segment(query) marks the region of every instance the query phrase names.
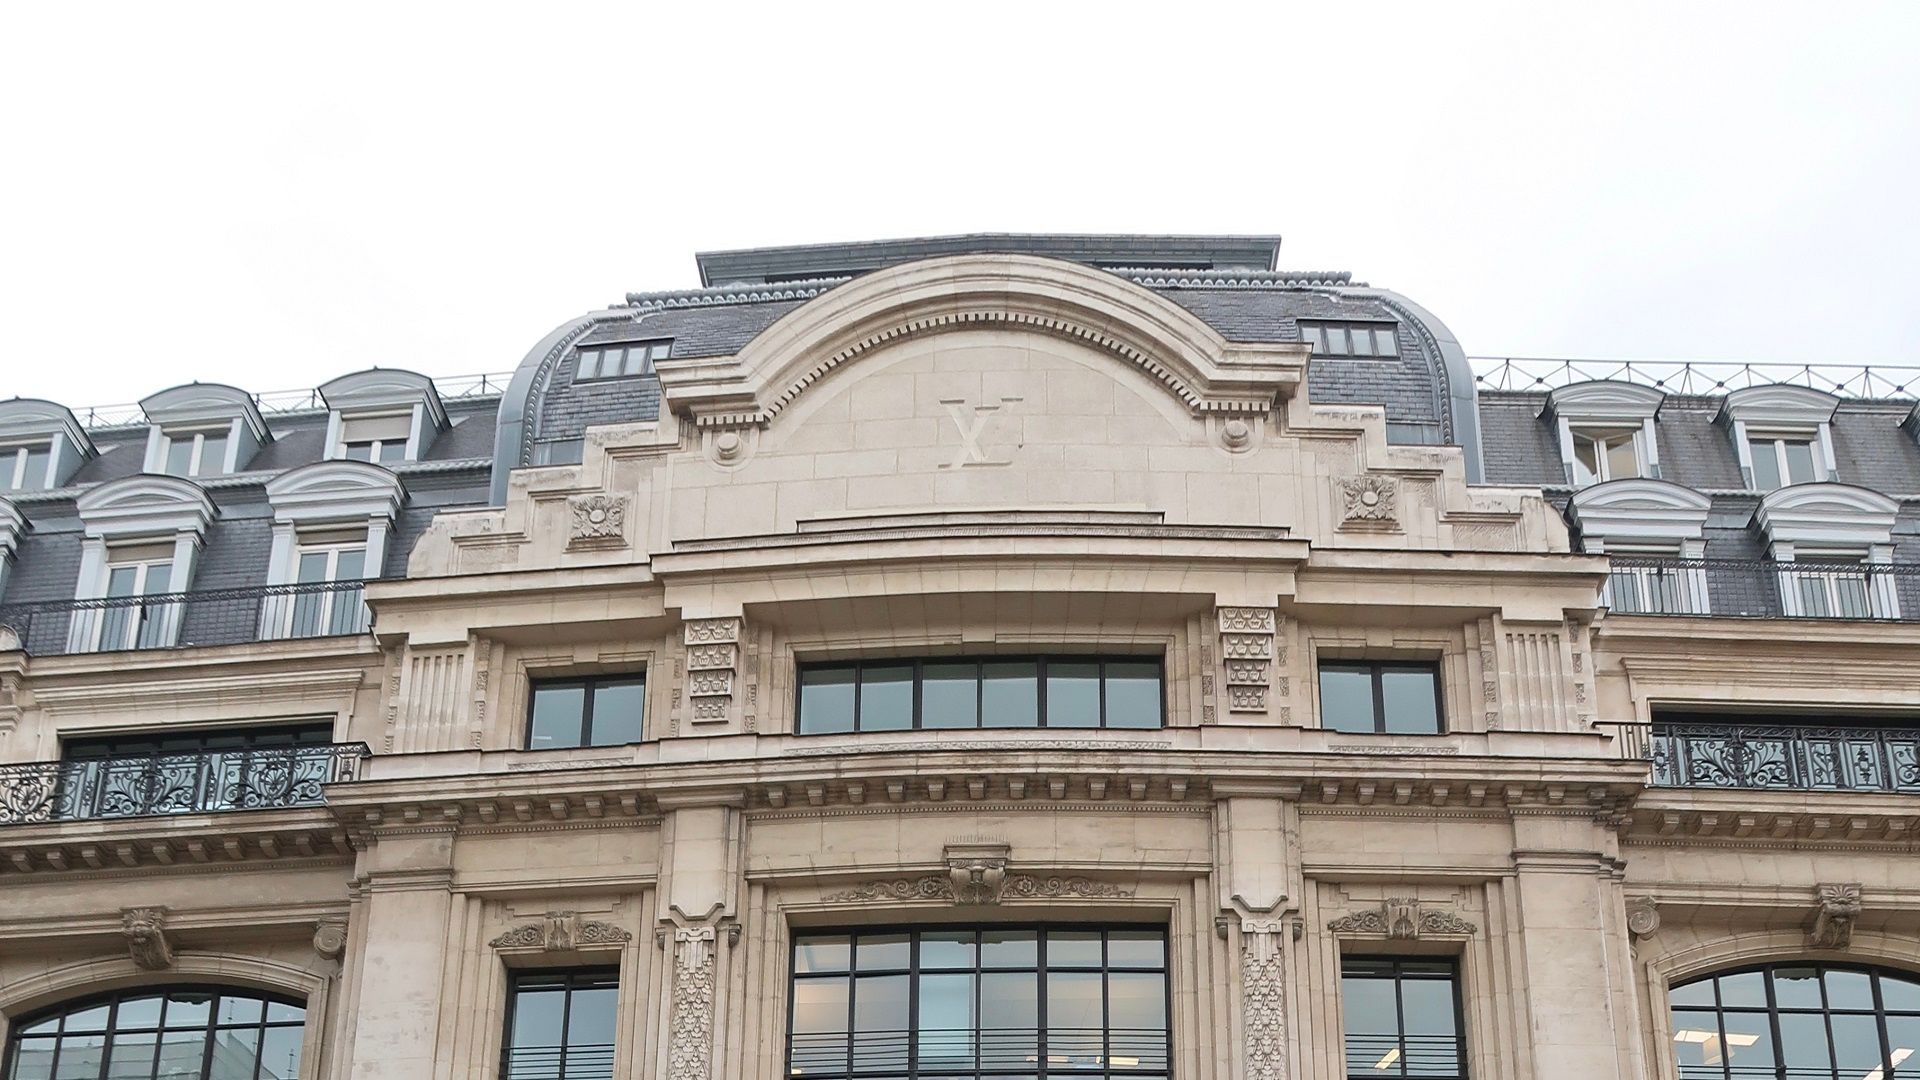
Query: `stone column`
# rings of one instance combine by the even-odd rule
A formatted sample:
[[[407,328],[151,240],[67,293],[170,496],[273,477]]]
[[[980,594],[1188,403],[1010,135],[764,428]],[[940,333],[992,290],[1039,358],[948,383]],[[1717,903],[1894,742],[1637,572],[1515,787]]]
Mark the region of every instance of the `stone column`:
[[[361,857],[361,874],[365,879],[364,932],[357,934],[342,980],[350,981],[354,1015],[342,1019],[352,1027],[346,1074],[356,1080],[415,1080],[435,1076],[450,926],[456,925],[451,879],[452,831],[376,836]]]
[[[1624,919],[1613,912],[1621,903],[1605,838],[1591,817],[1550,811],[1517,812],[1514,819],[1516,883],[1523,937],[1525,981],[1537,1077],[1559,1080],[1613,1080],[1634,1075],[1628,1047],[1632,1044],[1632,980],[1623,956]]]
[[[666,1052],[660,1056],[663,1080],[714,1080],[717,1047],[724,1032],[725,1001],[720,1000],[724,969],[719,952],[720,944],[737,942],[740,927],[735,917],[742,840],[740,815],[735,807],[709,802],[675,806],[664,800],[661,924],[658,936],[662,948],[671,948],[666,1016]]]
[[[1241,968],[1243,1075],[1246,1080],[1287,1080],[1290,1074],[1285,994],[1284,931],[1288,922],[1280,918],[1247,918],[1240,921],[1241,938],[1240,961]]]
[[[1300,892],[1288,819],[1290,805],[1270,790],[1222,788],[1215,790],[1215,888],[1221,913],[1215,919],[1222,938],[1237,926],[1240,1006],[1237,1013],[1241,1080],[1289,1080],[1292,1051],[1287,1021],[1285,944],[1291,927],[1289,896]]]

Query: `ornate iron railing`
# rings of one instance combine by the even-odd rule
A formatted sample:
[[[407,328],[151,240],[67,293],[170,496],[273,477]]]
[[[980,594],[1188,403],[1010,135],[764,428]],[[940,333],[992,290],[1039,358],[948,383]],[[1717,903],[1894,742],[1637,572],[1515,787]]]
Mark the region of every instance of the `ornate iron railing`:
[[[324,804],[324,785],[355,779],[370,750],[364,742],[25,763],[0,766],[0,825],[312,806]]]
[[[443,400],[487,397],[503,393],[515,373],[510,371],[434,378],[435,390]],[[256,393],[252,395],[257,408],[266,416],[327,409],[326,402],[316,388],[303,388]],[[77,407],[73,412],[82,425],[90,430],[146,424],[148,420],[139,403],[118,403],[105,405]]]
[[[1653,785],[1667,787],[1920,793],[1920,727],[1793,725],[1731,722],[1621,723],[1603,725],[1613,729],[1622,758],[1647,761]]]
[[[36,656],[249,643],[253,641],[362,634],[371,628],[371,612],[363,601],[365,580],[350,580],[23,604],[0,607],[0,627],[10,628],[26,651]]]
[[[1684,614],[1759,617],[1920,621],[1920,563],[1887,564],[1723,559],[1689,559],[1636,556],[1612,556],[1607,597],[1613,611],[1620,614]]]
[[[1863,365],[1681,360],[1625,360],[1513,357],[1470,357],[1477,385],[1493,391],[1543,391],[1593,379],[1631,382],[1685,395],[1716,395],[1751,386],[1780,383],[1805,386],[1847,398],[1909,398],[1920,396],[1920,367],[1893,365]]]

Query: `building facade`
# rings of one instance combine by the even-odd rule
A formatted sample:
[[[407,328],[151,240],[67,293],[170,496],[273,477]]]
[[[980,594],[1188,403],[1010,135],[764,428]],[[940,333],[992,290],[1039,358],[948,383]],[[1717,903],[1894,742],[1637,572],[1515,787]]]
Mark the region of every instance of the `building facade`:
[[[374,368],[293,398],[190,383],[110,411],[0,401],[0,1021],[5,1079],[818,1080],[1846,1077],[1920,1076],[1920,630],[1920,423],[1905,385],[1740,375],[1705,388],[1620,366],[1594,376],[1473,366],[1444,324],[1406,297],[1335,274],[1278,271],[1278,238],[982,236],[703,254],[700,289],[644,294],[557,326],[508,378],[445,382]]]

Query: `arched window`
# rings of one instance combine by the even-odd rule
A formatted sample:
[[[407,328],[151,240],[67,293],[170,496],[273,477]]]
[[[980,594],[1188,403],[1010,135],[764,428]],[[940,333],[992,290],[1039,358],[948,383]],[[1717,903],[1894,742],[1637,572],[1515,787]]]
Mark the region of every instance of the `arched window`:
[[[141,987],[85,1000],[21,1018],[13,1027],[7,1050],[6,1080],[298,1080],[306,1010],[294,1001],[249,991],[212,987]]]
[[[1889,1080],[1920,1076],[1920,976],[1889,970],[1836,965],[1780,964],[1719,974],[1672,987],[1670,994],[1674,1054],[1682,1080],[1738,1080]]]

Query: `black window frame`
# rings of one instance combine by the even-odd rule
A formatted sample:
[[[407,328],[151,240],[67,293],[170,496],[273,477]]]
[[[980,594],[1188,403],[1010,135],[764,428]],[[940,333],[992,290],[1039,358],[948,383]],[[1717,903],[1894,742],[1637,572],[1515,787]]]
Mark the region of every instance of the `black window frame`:
[[[527,698],[524,749],[562,750],[588,748],[598,745],[635,745],[646,741],[646,691],[647,673],[643,670],[638,672],[530,678]],[[596,744],[591,741],[593,717],[597,687],[623,683],[637,683],[640,687],[641,712],[636,739],[623,743]],[[562,689],[575,687],[582,688],[581,741],[570,745],[537,748],[533,746],[534,720],[539,692],[544,689]]]
[[[1138,1076],[1148,1080],[1170,1080],[1176,1074],[1173,1014],[1173,932],[1163,923],[1077,922],[1045,923],[950,922],[795,928],[789,944],[785,1066],[788,1077],[793,1074],[794,1030],[798,998],[793,988],[800,980],[845,978],[849,983],[847,1028],[848,1068],[841,1072],[810,1072],[804,1076],[835,1080],[869,1076],[879,1080],[920,1080],[918,1011],[921,940],[927,934],[971,932],[975,935],[973,964],[967,968],[927,968],[935,972],[969,973],[975,976],[974,1032],[977,1040],[980,1026],[981,974],[1035,972],[1035,1044],[1038,1060],[1028,1065],[989,1068],[982,1065],[977,1041],[974,1069],[929,1066],[928,1077],[1022,1080],[1064,1080],[1071,1077],[1101,1080]],[[1162,981],[1165,1068],[1158,1071],[1115,1069],[1049,1069],[1047,1048],[1047,974],[1053,970],[1160,974]],[[853,1069],[854,1016],[857,1008],[858,937],[908,936],[909,960],[907,968],[882,968],[883,973],[908,976],[908,1065],[901,1069]],[[1048,933],[1101,933],[1101,966],[1049,967],[1047,947]],[[1160,968],[1110,964],[1107,935],[1114,932],[1158,932],[1163,948]],[[1035,956],[1032,966],[992,965],[982,962],[981,933],[1029,931],[1036,933]],[[848,963],[845,971],[800,973],[798,951],[806,939],[844,937],[848,942]],[[1112,1046],[1111,1004],[1103,989],[1102,1002],[1103,1050]]]
[[[542,990],[560,988],[566,993],[561,1017],[559,1055],[553,1071],[540,1074],[566,1080],[567,1055],[575,1049],[566,1042],[574,995],[579,990],[611,989],[615,992],[616,1042],[608,1045],[607,1054],[612,1058],[617,1048],[619,1008],[619,966],[596,965],[570,968],[516,968],[509,972],[501,1043],[500,1080],[509,1080],[513,1077],[514,1029],[519,995],[529,988],[526,984],[547,980],[547,985],[531,987]]]
[[[1376,1077],[1417,1077],[1421,1080],[1469,1080],[1470,1066],[1467,1054],[1465,1017],[1460,957],[1452,955],[1384,955],[1348,954],[1341,957],[1340,977],[1344,983],[1353,969],[1361,967],[1386,968],[1386,976],[1393,981],[1396,1025],[1397,1070],[1377,1069],[1374,1065],[1355,1062],[1348,1051],[1349,1034],[1345,1020],[1344,1005],[1341,1038],[1346,1077],[1350,1080],[1371,1080]],[[1404,997],[1401,988],[1406,981],[1443,981],[1449,983],[1453,1007],[1455,1056],[1458,1067],[1453,1074],[1409,1073]],[[1408,965],[1445,966],[1447,973],[1406,971]],[[1365,972],[1361,974],[1378,976],[1378,972]]]
[[[794,731],[796,735],[818,736],[930,730],[945,731],[1011,731],[1048,729],[1047,667],[1049,663],[1098,665],[1099,709],[1098,723],[1091,727],[1081,725],[1063,726],[1056,730],[1103,730],[1144,731],[1165,730],[1168,726],[1166,663],[1163,656],[1148,654],[1024,654],[1004,655],[928,656],[811,661],[797,665],[794,696]],[[1035,665],[1036,694],[1036,723],[1030,727],[986,724],[984,715],[985,679],[980,667],[992,663],[1030,663]],[[1107,663],[1153,664],[1159,683],[1158,707],[1159,723],[1156,727],[1110,727],[1108,723]],[[924,728],[924,670],[927,665],[945,666],[975,664],[975,726]],[[864,729],[861,725],[862,669],[895,667],[912,667],[912,722],[909,727]],[[829,670],[851,670],[854,691],[853,728],[845,731],[809,732],[802,728],[805,678],[808,673]]]
[[[179,730],[143,729],[104,735],[63,739],[60,744],[61,761],[83,761],[203,753],[237,753],[252,750],[277,750],[303,746],[324,746],[333,744],[333,723],[328,721],[295,724]]]
[[[199,1079],[212,1077],[212,1059],[216,1031],[253,1030],[256,1078],[260,1077],[265,1066],[259,1057],[268,1029],[298,1029],[301,1033],[301,1057],[306,1055],[306,1027],[308,1004],[298,998],[235,985],[203,983],[176,983],[130,986],[114,991],[69,999],[14,1019],[10,1024],[4,1057],[0,1059],[0,1077],[14,1076],[22,1043],[37,1036],[27,1030],[57,1017],[60,1021],[54,1035],[64,1034],[65,1018],[105,1005],[109,1011],[101,1031],[74,1033],[102,1036],[99,1076],[104,1076],[111,1064],[116,1034],[199,1031],[205,1034]],[[120,1005],[128,1000],[158,997],[165,1001],[175,995],[208,994],[206,1023],[190,1027],[165,1027],[165,1010],[152,1026],[130,1026],[122,1030],[117,1024]],[[228,997],[261,1002],[260,1018],[255,1021],[220,1024],[217,998]],[[300,1010],[299,1020],[269,1020],[269,1006],[279,1005]],[[151,1076],[158,1076],[159,1050],[166,1044],[156,1035]],[[59,1041],[48,1064],[49,1075],[59,1076]]]
[[[1372,734],[1411,737],[1447,734],[1449,729],[1445,710],[1440,660],[1377,660],[1330,657],[1320,659],[1315,672],[1316,692],[1319,692],[1321,675],[1330,668],[1351,670],[1366,669],[1372,679],[1373,727],[1371,731],[1349,731],[1330,727],[1326,724],[1324,694],[1321,694],[1321,729],[1341,734],[1362,735]],[[1431,732],[1396,732],[1387,730],[1384,694],[1383,673],[1392,670],[1419,670],[1431,675],[1434,692],[1436,729]]]
[[[1312,357],[1318,359],[1355,359],[1366,360],[1399,358],[1403,328],[1399,322],[1388,320],[1327,320],[1310,318],[1298,320],[1297,325],[1302,341],[1312,347]],[[1321,339],[1335,332],[1341,334],[1347,348],[1343,354],[1320,349],[1309,331],[1317,331]],[[1384,353],[1375,351],[1375,334],[1382,330],[1390,332],[1393,339],[1394,351]],[[1353,333],[1357,330],[1366,331],[1368,346],[1365,352],[1355,351]]]
[[[1829,1066],[1835,1076],[1852,1075],[1840,1071],[1834,1051],[1832,1016],[1837,1015],[1873,1017],[1880,1040],[1881,1068],[1888,1077],[1903,1077],[1913,1071],[1903,1063],[1896,1068],[1887,1064],[1892,1048],[1881,978],[1888,975],[1920,985],[1920,973],[1882,965],[1798,960],[1744,966],[1713,971],[1669,986],[1667,1008],[1667,1030],[1670,1038],[1674,1030],[1673,1015],[1676,1008],[1715,1015],[1716,1032],[1725,1046],[1725,1013],[1730,1012],[1749,1015],[1765,1014],[1772,1041],[1773,1069],[1777,1075],[1786,1075],[1780,1017],[1782,1013],[1824,1017]],[[1829,971],[1857,972],[1869,976],[1874,1006],[1873,1010],[1836,1009],[1830,1004],[1825,973]],[[1795,1006],[1779,1007],[1773,974],[1777,970],[1813,970],[1823,1005],[1817,1009]],[[1725,1006],[1718,979],[1759,972],[1766,1002],[1766,1006]],[[1702,984],[1711,983],[1714,1005],[1673,1005],[1673,992]],[[1731,1076],[1731,1055],[1722,1053],[1720,1076]],[[1893,1015],[1920,1019],[1920,1010],[1892,1010]],[[1684,1063],[1675,1062],[1676,1070]]]
[[[642,378],[655,374],[657,360],[671,358],[674,338],[653,338],[636,341],[618,341],[577,345],[574,351],[574,382],[601,382]],[[614,374],[605,374],[605,354],[610,351],[622,352],[621,372]],[[640,371],[629,374],[624,371],[625,361],[633,350],[642,350],[642,362]],[[586,352],[596,353],[595,374],[581,375],[581,365]],[[664,348],[664,352],[657,356],[653,355],[654,348]]]

